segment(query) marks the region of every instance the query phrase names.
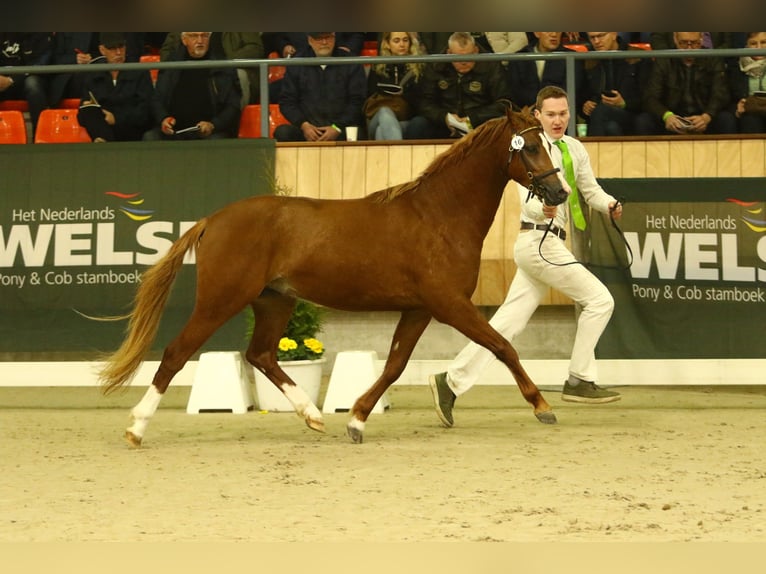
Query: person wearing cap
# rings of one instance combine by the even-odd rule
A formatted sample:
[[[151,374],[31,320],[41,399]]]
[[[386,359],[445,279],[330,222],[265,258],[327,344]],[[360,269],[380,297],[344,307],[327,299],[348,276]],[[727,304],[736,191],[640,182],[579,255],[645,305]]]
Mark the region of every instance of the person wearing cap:
[[[42,65],[48,62],[50,41],[48,33],[0,32],[0,67],[29,66]],[[0,73],[0,101],[11,100],[27,100],[31,122],[34,130],[41,112],[48,107],[47,95],[45,87],[46,81],[44,74],[17,74],[9,70]]]
[[[326,141],[345,140],[345,127],[350,126],[363,126],[362,107],[367,94],[367,81],[363,66],[359,64],[335,64],[325,65],[288,66],[285,74],[279,100],[281,114],[291,123],[278,126],[273,137],[278,141]],[[310,57],[343,57],[345,52],[335,48],[335,32],[307,32],[307,38],[310,50],[301,56]]]
[[[150,105],[150,114],[155,127],[144,133],[143,140],[217,139],[237,137],[242,93],[235,68],[216,68],[186,67],[161,69],[158,74],[155,90]],[[223,56],[210,49],[211,32],[181,32],[181,44],[168,60],[189,62],[208,60],[220,60]]]
[[[121,141],[137,141],[142,139],[144,133],[149,127],[149,103],[154,92],[150,73],[146,70],[112,70],[86,74],[81,106],[78,112],[78,121],[87,131],[94,142]],[[111,64],[123,64],[126,60],[127,37],[124,33],[114,32],[100,33],[98,49],[105,62]]]

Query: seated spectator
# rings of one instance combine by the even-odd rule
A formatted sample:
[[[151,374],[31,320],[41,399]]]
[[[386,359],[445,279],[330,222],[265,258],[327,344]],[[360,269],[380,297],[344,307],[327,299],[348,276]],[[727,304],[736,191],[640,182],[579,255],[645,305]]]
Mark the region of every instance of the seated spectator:
[[[151,117],[156,127],[144,133],[144,140],[216,139],[237,137],[240,113],[241,92],[236,72],[233,68],[195,68],[173,69],[160,69],[150,107]],[[194,61],[220,59],[210,48],[211,32],[181,32],[182,45],[170,56],[169,61]]]
[[[652,65],[650,75],[643,91],[643,112],[636,118],[636,131],[638,135],[681,134],[717,134],[736,133],[736,119],[731,111],[726,109],[730,101],[724,63],[720,58],[712,57],[701,58],[686,57],[682,58],[658,58]],[[674,32],[674,41],[677,49],[692,50],[703,49],[703,32]]]
[[[509,83],[511,90],[511,98],[514,104],[520,107],[534,106],[539,90],[543,87],[551,85],[567,90],[566,64],[565,60],[532,60],[525,59],[510,61],[508,65]],[[517,53],[548,53],[564,51],[572,51],[562,46],[562,32],[533,32],[536,43],[521,49]],[[582,90],[582,61],[576,62],[575,94],[580,94]]]
[[[641,110],[641,82],[643,75],[640,71],[646,68],[649,60],[633,59],[602,59],[586,60],[583,65],[584,73],[583,93],[578,92],[578,99],[584,102],[580,107],[580,115],[589,123],[588,136],[614,136],[629,135],[633,133],[635,118]],[[594,51],[607,51],[628,50],[627,44],[619,38],[617,32],[587,32]]]
[[[510,102],[510,90],[507,83],[507,75],[502,65],[496,61],[456,61],[427,65],[420,83],[420,98],[417,115],[410,121],[405,134],[405,139],[425,139],[459,137],[490,119],[504,115]],[[477,54],[479,50],[474,38],[469,32],[453,32],[448,43],[448,53],[456,55]]]
[[[424,63],[403,63],[376,64],[371,67],[368,77],[368,97],[363,108],[368,122],[368,132],[370,139],[381,140],[403,140],[403,133],[414,113],[418,100],[418,83],[423,73]],[[384,32],[379,47],[379,56],[398,56],[421,55],[417,34],[411,32]]]
[[[71,33],[67,32],[55,32],[52,37],[51,44],[51,54],[49,63],[54,65],[71,64],[85,65],[92,62],[103,63],[103,59],[99,53],[98,48],[99,42],[98,33],[84,32]],[[85,77],[84,73],[60,73],[51,75],[48,84],[48,97],[50,106],[55,107],[62,99],[75,98],[80,98],[83,92]],[[137,62],[143,50],[143,33],[126,33],[126,62]]]
[[[740,133],[766,133],[766,56],[741,56],[736,63],[729,70],[730,88]],[[747,32],[746,37],[746,48],[766,49],[766,32]]]
[[[150,72],[143,70],[108,71],[85,74],[85,87],[82,97],[83,103],[78,113],[78,121],[88,132],[94,142],[119,141],[139,141],[149,126],[149,105],[153,92],[153,87]],[[99,35],[99,52],[109,64],[125,64],[127,39],[124,33],[107,32]]]
[[[0,37],[0,67],[11,66],[29,66],[46,64],[49,57],[49,33],[35,33],[1,32]],[[30,118],[34,130],[41,112],[48,107],[48,102],[43,75],[29,74],[0,74],[0,101],[11,100],[27,100]]]
[[[212,32],[210,40],[210,50],[216,54],[221,54],[227,59],[262,59],[265,55],[263,41],[259,32]],[[260,80],[259,67],[252,67],[237,69],[242,95],[241,107],[253,103],[260,103]],[[160,50],[160,61],[167,61],[179,47],[181,43],[180,32],[168,32]]]
[[[273,137],[278,141],[326,141],[345,140],[345,126],[363,126],[362,108],[366,94],[366,77],[362,64],[339,64],[331,65],[288,66],[284,78],[279,102],[281,114],[291,123],[278,126]],[[309,51],[300,57],[343,57],[347,52],[335,48],[335,32],[308,32],[307,36]]]

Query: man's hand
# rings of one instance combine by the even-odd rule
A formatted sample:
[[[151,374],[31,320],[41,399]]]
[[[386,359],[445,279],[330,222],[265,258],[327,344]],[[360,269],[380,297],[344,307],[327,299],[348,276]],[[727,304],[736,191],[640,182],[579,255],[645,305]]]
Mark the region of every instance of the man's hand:
[[[557,207],[559,206],[550,206],[543,202],[543,204],[542,211],[546,218],[551,219],[555,217],[557,212]]]
[[[618,201],[614,201],[609,204],[609,209],[611,216],[615,219],[620,219],[622,214],[622,204]]]
[[[174,127],[176,123],[175,118],[169,116],[164,118],[161,124],[161,130],[164,134],[169,135],[174,135]]]
[[[215,128],[213,123],[206,121],[200,121],[197,125],[200,129],[200,133],[201,137],[209,137],[213,133]]]
[[[12,86],[14,82],[10,76],[4,76],[0,75],[0,92],[2,92],[6,90]]]

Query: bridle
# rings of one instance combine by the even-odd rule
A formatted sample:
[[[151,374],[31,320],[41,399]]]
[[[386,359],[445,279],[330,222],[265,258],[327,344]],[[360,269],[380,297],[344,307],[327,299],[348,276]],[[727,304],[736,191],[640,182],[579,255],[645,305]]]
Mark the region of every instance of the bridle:
[[[513,135],[509,149],[508,165],[512,161],[514,152],[517,152],[522,161],[527,172],[527,176],[530,182],[528,186],[529,194],[527,199],[528,201],[533,195],[544,200],[544,185],[541,180],[559,172],[561,168],[555,167],[540,174],[535,174],[532,170],[530,163],[525,150],[526,142],[523,135],[531,131],[543,130],[542,126],[530,126],[518,132]]]
[[[533,173],[524,149],[526,143],[522,135],[528,132],[538,130],[543,131],[542,126],[530,126],[514,134],[509,149],[508,165],[513,160],[513,152],[517,152],[527,170],[527,175],[530,181],[528,188],[527,202],[534,196],[544,200],[543,184],[541,180],[561,170],[557,167],[540,174]],[[633,253],[622,231],[614,220],[613,211],[617,205],[609,213],[611,226],[616,230],[626,247],[629,255],[627,265],[611,266],[606,266],[588,263],[584,264],[578,261],[574,261],[561,264],[548,261],[542,253],[542,246],[553,222],[553,218],[548,222],[548,226],[540,241],[538,248],[540,257],[549,264],[556,266],[565,266],[575,264],[582,264],[588,267],[597,267],[611,269],[627,269],[631,267],[633,260]],[[625,202],[618,200],[618,205]]]

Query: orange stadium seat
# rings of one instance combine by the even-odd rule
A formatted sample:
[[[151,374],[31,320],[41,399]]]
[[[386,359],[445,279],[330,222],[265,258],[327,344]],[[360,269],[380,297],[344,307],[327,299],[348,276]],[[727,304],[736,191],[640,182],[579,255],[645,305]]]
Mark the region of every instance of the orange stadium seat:
[[[564,47],[575,51],[582,52],[588,52],[588,49],[586,45],[582,44],[564,44]]]
[[[286,66],[269,66],[268,78],[268,82],[271,83],[282,79],[286,71]],[[279,54],[275,51],[268,54],[268,59],[279,59]]]
[[[639,49],[651,51],[652,49],[651,44],[649,43],[638,42],[636,43],[629,43],[629,47],[637,49]]]
[[[35,143],[87,143],[92,141],[86,130],[79,123],[77,119],[77,109],[48,109],[41,112],[37,125],[35,136]]]
[[[27,143],[27,136],[25,120],[21,111],[15,110],[0,110],[0,144],[23,144]]]
[[[28,104],[26,100],[5,100],[0,102],[0,110],[16,110],[22,112],[28,112]]]
[[[56,107],[60,109],[78,109],[81,103],[81,98],[66,98],[59,101]]]
[[[262,137],[260,120],[261,108],[261,104],[251,104],[246,106],[242,111],[239,130],[238,137],[243,138],[257,138]],[[274,130],[280,125],[289,123],[289,121],[282,115],[278,104],[269,104],[269,137],[273,138]]]
[[[159,54],[145,54],[140,57],[139,61],[143,63],[150,62],[159,62],[161,58]],[[157,69],[150,69],[150,73],[153,83],[156,84],[158,74],[159,70]]]

